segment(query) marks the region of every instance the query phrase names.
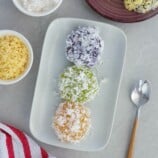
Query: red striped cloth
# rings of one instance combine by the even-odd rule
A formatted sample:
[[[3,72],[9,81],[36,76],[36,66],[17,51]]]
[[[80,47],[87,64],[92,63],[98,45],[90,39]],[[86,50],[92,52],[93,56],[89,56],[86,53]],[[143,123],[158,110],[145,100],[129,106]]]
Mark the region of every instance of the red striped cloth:
[[[30,138],[30,137],[23,132],[9,125],[8,125],[1,123],[0,124],[0,158],[54,158],[54,157],[50,155]]]

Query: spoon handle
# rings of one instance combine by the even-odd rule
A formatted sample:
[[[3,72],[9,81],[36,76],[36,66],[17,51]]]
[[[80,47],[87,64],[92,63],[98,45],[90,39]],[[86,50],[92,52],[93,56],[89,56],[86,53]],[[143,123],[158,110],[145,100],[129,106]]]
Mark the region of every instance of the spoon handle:
[[[128,150],[128,154],[127,158],[134,158],[133,154],[134,156],[134,147],[135,143],[136,133],[138,125],[138,113],[137,116],[135,119],[133,126],[131,137],[129,146]]]

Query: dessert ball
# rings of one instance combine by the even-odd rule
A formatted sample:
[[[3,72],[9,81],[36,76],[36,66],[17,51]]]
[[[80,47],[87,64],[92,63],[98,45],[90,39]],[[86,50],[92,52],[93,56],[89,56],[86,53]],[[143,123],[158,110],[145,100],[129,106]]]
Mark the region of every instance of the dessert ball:
[[[136,1],[130,0],[124,0],[124,2],[125,8],[129,10],[130,11],[134,11],[140,13],[146,13],[157,8],[158,6],[158,0],[134,0]]]
[[[124,0],[124,4],[126,9],[130,11],[134,11],[142,4],[143,0],[134,0],[136,1],[130,0]]]
[[[66,142],[77,143],[81,141],[88,133],[91,125],[90,112],[88,108],[79,104],[64,102],[65,103],[61,103],[58,108],[54,117],[53,124],[53,128],[54,128],[57,135],[60,140]]]
[[[69,61],[72,62],[78,66],[86,66],[90,67],[94,66],[97,62],[99,58],[102,51],[103,51],[104,43],[99,34],[96,28],[88,26],[89,27],[79,27],[75,30],[72,31],[68,36],[66,42],[66,56]]]
[[[75,66],[73,66],[67,68],[64,73],[61,74],[59,83],[59,87],[61,98],[65,99],[66,101],[80,103],[84,103],[93,99],[97,93],[99,88],[98,82],[96,77],[92,70],[84,66],[79,67]]]

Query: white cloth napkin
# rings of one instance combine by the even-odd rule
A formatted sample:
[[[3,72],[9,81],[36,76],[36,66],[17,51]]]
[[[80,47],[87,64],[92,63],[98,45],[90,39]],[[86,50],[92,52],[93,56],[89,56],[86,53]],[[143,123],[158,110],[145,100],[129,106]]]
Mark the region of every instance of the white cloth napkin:
[[[54,158],[54,157],[50,155],[34,141],[27,135],[23,132],[9,125],[8,125],[1,123],[0,124],[0,158]]]

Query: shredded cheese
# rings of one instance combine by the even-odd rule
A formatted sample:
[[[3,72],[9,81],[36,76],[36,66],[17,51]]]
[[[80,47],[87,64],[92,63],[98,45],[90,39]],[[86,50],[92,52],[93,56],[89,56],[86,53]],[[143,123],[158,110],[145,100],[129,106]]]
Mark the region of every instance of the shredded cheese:
[[[27,46],[26,46],[22,40],[15,36],[11,35],[0,36],[0,79],[3,80],[9,80],[14,79],[20,76],[25,70],[27,66],[29,57],[28,50]]]

